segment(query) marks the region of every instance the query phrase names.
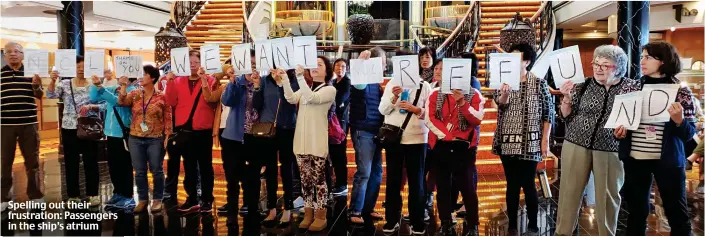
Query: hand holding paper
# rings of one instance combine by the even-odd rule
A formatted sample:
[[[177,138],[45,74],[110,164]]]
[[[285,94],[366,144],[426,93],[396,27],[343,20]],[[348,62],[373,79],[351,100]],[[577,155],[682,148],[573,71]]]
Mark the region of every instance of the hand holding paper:
[[[678,102],[673,102],[670,107],[669,106],[668,112],[670,115],[671,120],[672,120],[678,125],[682,124],[684,118],[683,117],[683,109],[682,105]]]

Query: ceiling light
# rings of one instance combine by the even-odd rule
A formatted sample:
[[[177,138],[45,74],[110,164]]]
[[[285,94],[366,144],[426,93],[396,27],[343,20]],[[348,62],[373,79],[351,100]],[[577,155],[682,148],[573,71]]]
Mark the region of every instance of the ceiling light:
[[[597,30],[593,30],[593,33],[597,33]]]
[[[124,30],[121,28],[118,30],[121,32]]]
[[[670,26],[670,29],[672,32],[676,30],[676,28],[672,26],[671,28]]]

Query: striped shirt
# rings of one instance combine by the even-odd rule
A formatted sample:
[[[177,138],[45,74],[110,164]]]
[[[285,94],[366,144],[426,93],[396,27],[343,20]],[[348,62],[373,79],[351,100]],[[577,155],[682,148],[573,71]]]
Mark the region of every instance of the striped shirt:
[[[630,155],[635,159],[643,160],[646,159],[660,159],[661,155],[663,134],[665,123],[661,122],[662,123],[643,123],[639,125],[638,129],[631,134],[632,138],[632,142]]]
[[[32,77],[24,77],[24,66],[22,66],[16,71],[12,69],[8,64],[1,69],[0,82],[0,123],[4,126],[37,124],[37,106],[35,98],[41,98],[43,94],[40,87],[35,91],[32,84]]]

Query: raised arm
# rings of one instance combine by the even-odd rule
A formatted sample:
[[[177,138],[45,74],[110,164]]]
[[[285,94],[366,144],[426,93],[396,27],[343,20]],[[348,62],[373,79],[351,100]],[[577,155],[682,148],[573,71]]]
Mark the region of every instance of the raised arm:
[[[282,76],[282,85],[285,99],[291,104],[298,104],[301,98],[301,92],[300,92],[302,88],[308,88],[310,92],[310,89],[303,78],[303,75],[300,79],[297,77],[296,83],[291,83],[288,75],[286,76]],[[294,92],[291,84],[295,84],[300,86],[298,91]],[[299,80],[302,81],[304,85],[303,87],[299,85]]]
[[[202,93],[204,97],[205,100],[210,103],[214,103],[219,102],[222,94],[222,90],[218,90],[220,89],[220,83],[214,78],[209,76],[205,76],[205,77],[201,79]]]
[[[242,94],[245,93],[245,86],[244,86],[247,82],[244,76],[240,76],[228,83],[223,92],[222,99],[222,103],[227,106],[232,107],[236,107],[241,101]]]
[[[125,84],[120,87],[120,91],[118,97],[118,104],[121,106],[132,106],[134,99],[135,95],[139,95],[141,94],[134,92],[138,90],[135,90],[131,91],[128,95],[127,89],[127,85]]]
[[[390,115],[396,108],[396,103],[398,100],[398,95],[393,91],[398,90],[398,86],[396,86],[389,85],[385,87],[383,95],[378,108],[379,112],[384,115]]]

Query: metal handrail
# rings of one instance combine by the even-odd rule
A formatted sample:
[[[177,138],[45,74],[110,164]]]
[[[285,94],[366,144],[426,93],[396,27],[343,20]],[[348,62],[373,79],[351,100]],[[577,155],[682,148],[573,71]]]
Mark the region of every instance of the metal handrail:
[[[175,1],[172,5],[171,13],[171,17],[176,24],[177,29],[183,30],[186,26],[198,13],[206,2],[207,1]]]
[[[473,10],[474,6],[477,5],[479,6],[479,4],[477,4],[477,1],[472,1],[471,6],[472,7],[469,7],[463,18],[463,23],[458,25],[445,42],[441,44],[440,48],[438,49],[443,48],[450,44],[450,43],[454,36],[458,35],[463,26],[467,21],[468,18]]]

